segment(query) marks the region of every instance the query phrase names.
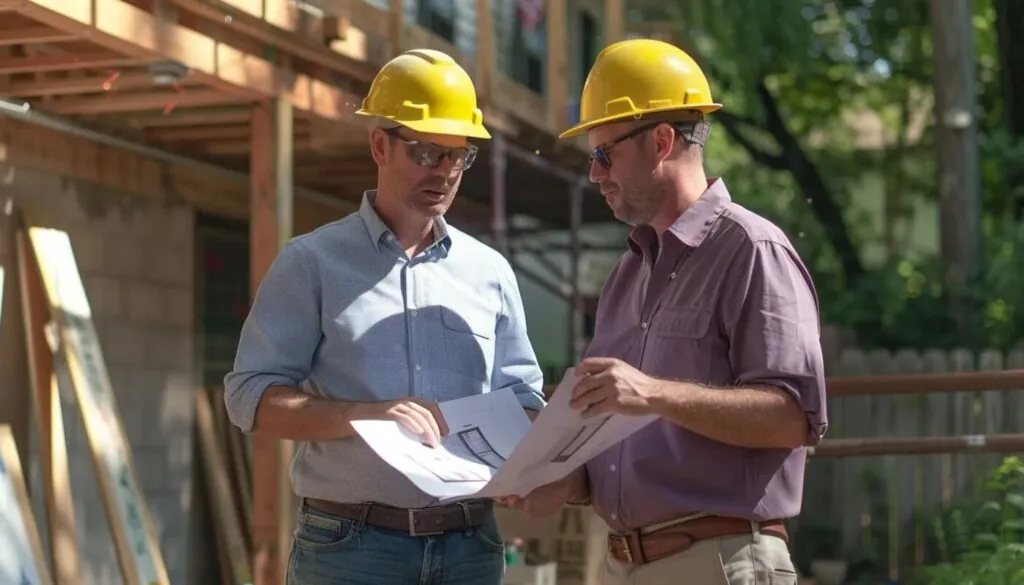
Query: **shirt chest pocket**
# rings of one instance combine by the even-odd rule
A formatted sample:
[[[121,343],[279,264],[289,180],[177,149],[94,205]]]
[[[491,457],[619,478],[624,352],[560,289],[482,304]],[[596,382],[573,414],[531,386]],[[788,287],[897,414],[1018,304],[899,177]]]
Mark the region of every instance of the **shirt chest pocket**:
[[[430,340],[430,343],[443,344],[447,369],[481,381],[489,380],[493,360],[495,329],[497,316],[493,313],[483,310],[476,310],[461,312],[445,307],[441,307],[440,316],[440,339]]]
[[[653,375],[677,378],[706,379],[710,373],[711,354],[713,343],[711,332],[713,313],[710,309],[693,306],[668,306],[660,309],[652,321],[651,331],[645,348],[644,359],[645,365]]]
[[[652,326],[652,333],[659,337],[669,339],[685,339],[698,340],[706,337],[712,320],[712,310],[693,306],[668,306],[661,309],[654,318]]]

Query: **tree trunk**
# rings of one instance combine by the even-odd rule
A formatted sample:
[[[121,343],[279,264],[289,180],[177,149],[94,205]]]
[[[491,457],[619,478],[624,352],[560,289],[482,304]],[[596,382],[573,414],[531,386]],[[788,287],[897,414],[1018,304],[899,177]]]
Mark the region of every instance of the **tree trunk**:
[[[999,59],[1001,67],[1004,96],[1003,102],[1006,113],[1006,122],[1008,130],[1015,139],[1024,142],[1024,3],[1019,0],[993,0],[995,9]],[[1024,219],[1024,166],[1012,165],[1007,170],[1007,182],[1013,201],[1014,219]]]

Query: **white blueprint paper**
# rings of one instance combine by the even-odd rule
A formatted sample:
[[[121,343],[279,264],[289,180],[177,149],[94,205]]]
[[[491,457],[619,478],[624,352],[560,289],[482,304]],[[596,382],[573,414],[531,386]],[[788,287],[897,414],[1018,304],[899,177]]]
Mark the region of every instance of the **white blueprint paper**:
[[[570,369],[556,389],[548,405],[531,424],[513,392],[508,389],[446,402],[439,405],[450,431],[437,449],[424,445],[418,437],[392,421],[356,421],[352,423],[357,433],[388,463],[407,477],[424,492],[443,500],[525,494],[540,486],[562,478],[592,458],[654,420],[654,416],[639,417],[608,415],[594,419],[583,419],[579,412],[568,407],[573,386],[580,379]]]

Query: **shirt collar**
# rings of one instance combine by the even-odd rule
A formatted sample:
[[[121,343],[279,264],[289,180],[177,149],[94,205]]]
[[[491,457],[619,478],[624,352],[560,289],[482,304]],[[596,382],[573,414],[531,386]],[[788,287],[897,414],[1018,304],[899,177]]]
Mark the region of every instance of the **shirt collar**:
[[[709,178],[708,187],[696,201],[688,207],[683,212],[665,231],[674,235],[680,242],[692,248],[698,247],[705,239],[715,221],[731,201],[731,197],[722,178]],[[651,239],[657,240],[651,227],[645,224],[633,229],[628,239],[628,245],[634,253],[643,256],[643,250],[652,244]]]
[[[366,228],[369,237],[375,248],[379,250],[381,240],[393,236],[391,229],[386,225],[374,208],[374,201],[377,193],[377,189],[371,189],[364,192],[358,213]],[[433,227],[434,245],[439,244],[445,254],[451,249],[451,238],[448,232],[447,224],[443,217],[437,217],[434,222]]]

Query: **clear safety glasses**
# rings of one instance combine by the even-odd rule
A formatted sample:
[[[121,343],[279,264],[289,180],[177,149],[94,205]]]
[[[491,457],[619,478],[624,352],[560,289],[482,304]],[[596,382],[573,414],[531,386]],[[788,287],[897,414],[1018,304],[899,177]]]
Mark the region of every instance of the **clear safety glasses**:
[[[407,139],[399,134],[399,127],[384,130],[391,136],[403,144],[409,157],[418,165],[431,168],[437,168],[444,159],[449,159],[455,171],[464,171],[470,168],[475,160],[478,150],[477,146],[468,143],[465,147],[448,147],[426,142]]]

